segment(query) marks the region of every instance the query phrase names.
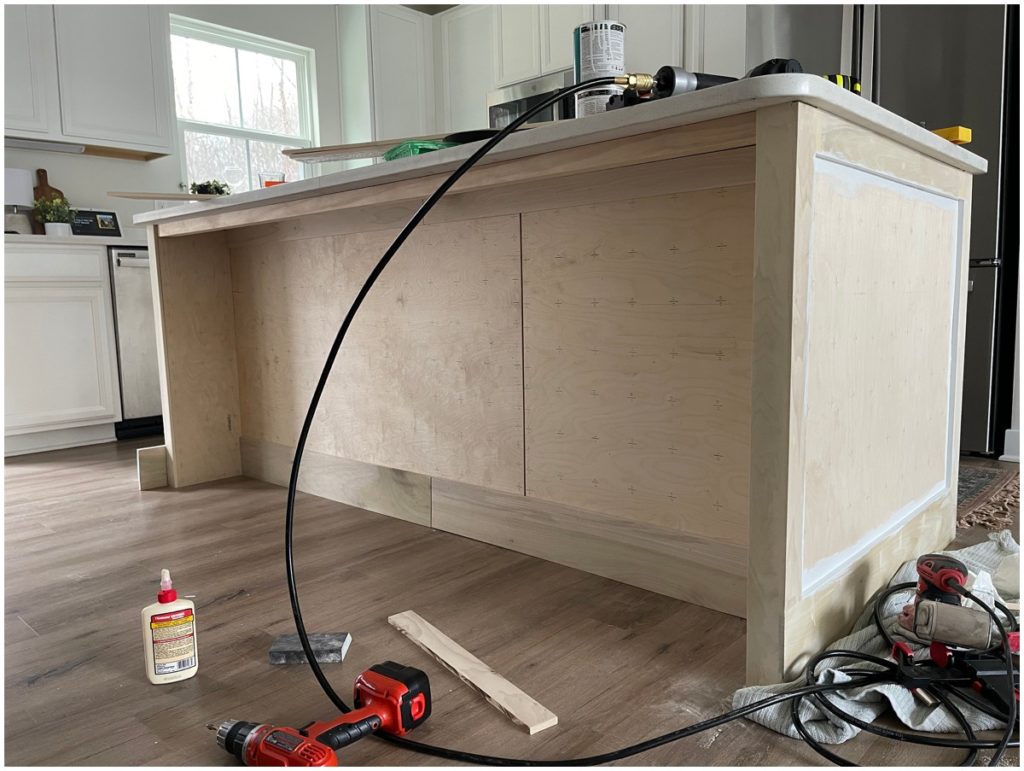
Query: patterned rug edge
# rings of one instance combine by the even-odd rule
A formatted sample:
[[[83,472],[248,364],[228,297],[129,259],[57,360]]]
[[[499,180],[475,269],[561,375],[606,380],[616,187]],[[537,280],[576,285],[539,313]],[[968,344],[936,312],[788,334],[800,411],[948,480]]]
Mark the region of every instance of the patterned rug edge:
[[[980,526],[990,530],[1000,530],[1011,527],[1020,508],[1020,474],[1012,473],[989,493],[988,500],[958,513],[957,527],[961,529],[976,526]]]

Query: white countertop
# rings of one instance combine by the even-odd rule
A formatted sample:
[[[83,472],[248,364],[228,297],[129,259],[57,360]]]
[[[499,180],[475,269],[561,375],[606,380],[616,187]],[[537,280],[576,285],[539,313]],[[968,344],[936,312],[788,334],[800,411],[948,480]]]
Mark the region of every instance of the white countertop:
[[[86,245],[100,246],[141,247],[147,247],[147,236],[145,230],[141,228],[124,228],[122,237],[77,235],[67,236],[25,235],[4,234],[4,243],[13,245],[22,244]]]
[[[757,110],[781,103],[799,101],[818,107],[962,170],[977,174],[986,172],[988,161],[881,107],[818,76],[807,74],[783,74],[757,77],[572,121],[563,121],[513,134],[480,161],[479,165],[651,132]],[[237,209],[388,183],[452,170],[480,146],[478,142],[424,154],[192,204],[137,214],[134,219],[136,226],[226,210]]]

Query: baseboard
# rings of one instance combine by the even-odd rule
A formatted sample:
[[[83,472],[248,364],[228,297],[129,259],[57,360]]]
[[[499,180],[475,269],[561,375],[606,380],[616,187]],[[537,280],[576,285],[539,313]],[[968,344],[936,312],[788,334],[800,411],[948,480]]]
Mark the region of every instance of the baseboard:
[[[522,496],[514,495],[435,478],[432,484],[432,525],[436,528],[582,570],[736,616],[746,616],[747,548],[689,536],[673,530]]]
[[[7,435],[4,441],[4,456],[14,456],[116,441],[113,423]]]
[[[299,481],[299,490],[325,498],[426,526],[431,526],[430,477],[306,450],[304,455]],[[240,442],[242,473],[246,476],[283,486],[288,484],[294,452],[294,448],[274,443],[243,437]]]
[[[1001,461],[1020,462],[1020,429],[1009,429],[1005,431],[1004,448],[1004,453],[999,458]]]

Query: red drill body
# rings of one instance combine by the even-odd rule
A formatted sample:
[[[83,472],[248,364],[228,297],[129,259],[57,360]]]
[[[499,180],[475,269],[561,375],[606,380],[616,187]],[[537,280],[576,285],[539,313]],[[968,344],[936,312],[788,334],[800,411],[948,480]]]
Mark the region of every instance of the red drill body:
[[[417,669],[385,661],[362,673],[357,679],[354,687],[355,709],[332,720],[314,722],[300,729],[232,720],[224,721],[218,729],[217,741],[227,751],[248,766],[338,766],[336,751],[367,735],[378,731],[399,736],[418,726],[429,717],[431,709],[429,682],[426,674]]]

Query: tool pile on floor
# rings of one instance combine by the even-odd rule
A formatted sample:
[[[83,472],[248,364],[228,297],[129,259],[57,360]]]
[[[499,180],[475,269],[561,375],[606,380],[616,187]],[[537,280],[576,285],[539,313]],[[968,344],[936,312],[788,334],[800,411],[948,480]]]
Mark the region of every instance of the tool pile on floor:
[[[830,648],[853,651],[881,658],[891,657],[895,642],[898,656],[908,654],[914,663],[920,665],[944,655],[934,642],[959,642],[950,637],[966,637],[966,648],[998,649],[1000,644],[985,613],[953,602],[927,597],[929,588],[922,594],[918,563],[912,560],[901,567],[886,589],[866,607],[850,635],[836,641]],[[906,727],[923,732],[956,733],[961,729],[953,714],[921,689],[911,690],[899,683],[878,683],[822,697],[863,722],[873,722],[890,709]],[[974,593],[1019,613],[1019,548],[1009,531],[1001,531],[985,543],[947,554],[970,570],[969,584]],[[999,729],[1005,727],[1006,699],[1015,699],[1020,667],[1015,669],[1012,687],[998,652],[977,663],[979,685],[968,684],[958,705],[974,730]],[[817,699],[806,699],[800,704],[799,717],[808,733],[820,743],[839,744],[854,737],[863,729],[852,723],[838,718]],[[777,705],[752,714],[749,718],[773,730],[795,738],[802,738],[789,705]],[[747,687],[735,693],[734,706],[741,707],[806,684],[804,676],[787,684]],[[814,681],[820,683],[850,682],[848,662],[843,666],[831,666],[815,672]],[[924,636],[942,617],[936,610],[957,614],[939,635]],[[993,661],[996,665],[991,676],[983,670]],[[985,616],[983,624],[977,626],[975,612]],[[863,660],[854,664],[863,669]],[[917,624],[907,623],[916,617]]]
[[[356,678],[354,708],[329,721],[315,722],[299,729],[231,719],[215,726],[219,745],[247,765],[337,766],[336,751],[372,733],[412,749],[461,760],[498,765],[590,764],[618,759],[746,716],[774,730],[804,740],[827,759],[841,764],[846,761],[822,745],[843,743],[863,730],[906,741],[967,750],[972,763],[982,748],[995,749],[995,763],[1010,740],[978,741],[975,731],[1006,728],[1007,719],[1016,723],[1019,666],[1006,664],[1003,629],[997,632],[986,606],[998,608],[1010,628],[1011,650],[1020,654],[1016,615],[1019,611],[1019,547],[1006,530],[985,543],[956,552],[925,555],[904,565],[890,584],[869,603],[855,630],[809,664],[805,681],[742,689],[735,694],[733,712],[613,753],[558,761],[535,761],[477,755],[411,742],[404,736],[431,716],[429,677],[421,670],[388,661],[373,667]],[[557,724],[556,716],[414,612],[408,611],[388,617],[388,622],[485,697],[490,704],[533,734]],[[340,661],[351,639],[349,635],[309,635],[318,662]],[[926,733],[964,733],[965,741],[928,738],[871,725],[889,709],[909,728]],[[271,662],[306,662],[299,636],[287,636],[276,641]],[[818,669],[819,662],[845,660],[847,664]]]

